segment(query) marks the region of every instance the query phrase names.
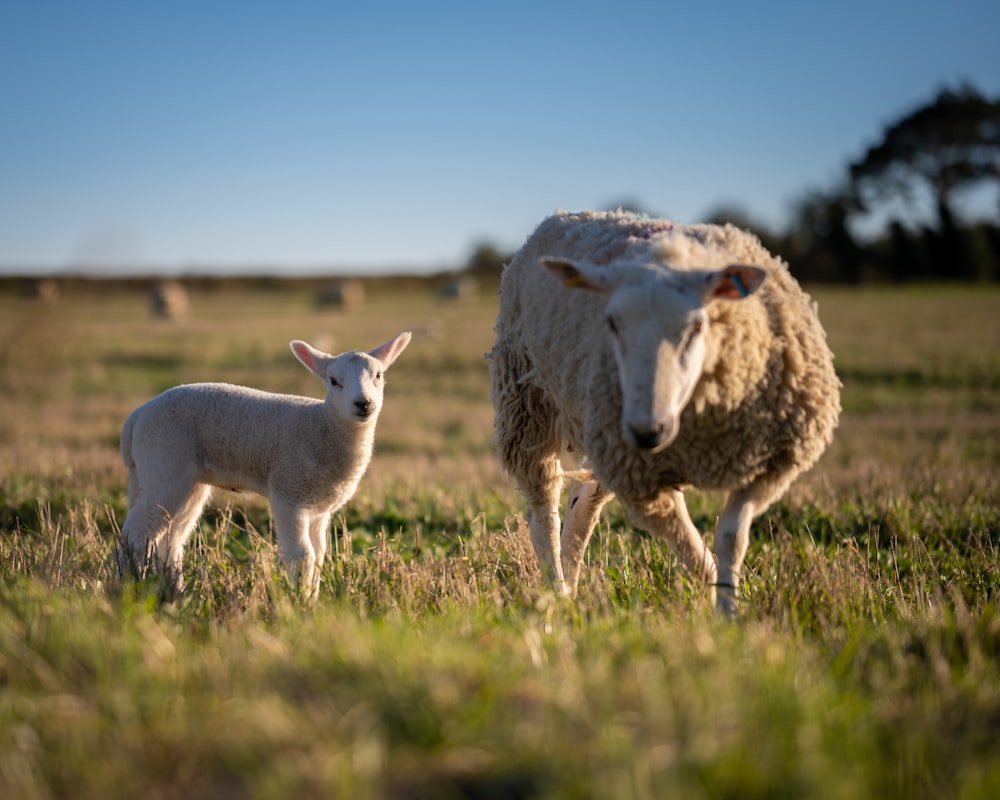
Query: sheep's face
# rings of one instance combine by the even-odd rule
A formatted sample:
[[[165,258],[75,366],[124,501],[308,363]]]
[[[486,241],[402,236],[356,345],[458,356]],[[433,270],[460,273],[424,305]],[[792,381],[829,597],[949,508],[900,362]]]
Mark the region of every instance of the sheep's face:
[[[661,265],[617,264],[603,266],[547,257],[541,263],[561,277],[566,287],[587,289],[607,295],[603,324],[607,329],[616,361],[622,398],[621,425],[624,439],[637,448],[657,453],[672,444],[680,430],[680,417],[700,380],[705,357],[709,318],[705,306],[714,299],[739,300],[752,294],[762,283],[766,273],[757,267],[733,266],[720,270],[677,271]]]
[[[693,295],[661,280],[619,287],[609,298],[605,310],[605,319],[617,365],[622,397],[621,425],[625,439],[640,448],[659,452],[677,437],[680,415],[689,400],[700,377],[705,353],[704,335],[708,325],[708,319],[704,309]]]
[[[384,373],[408,344],[412,335],[403,333],[368,353],[353,351],[335,357],[322,352],[301,341],[292,341],[291,348],[296,357],[312,372],[322,379],[326,387],[326,405],[337,418],[359,424],[374,423],[381,409],[384,389]]]

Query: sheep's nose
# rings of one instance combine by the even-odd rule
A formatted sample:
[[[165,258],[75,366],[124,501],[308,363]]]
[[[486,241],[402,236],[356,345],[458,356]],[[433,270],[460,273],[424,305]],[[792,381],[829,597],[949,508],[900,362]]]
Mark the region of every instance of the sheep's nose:
[[[360,416],[367,416],[371,414],[374,408],[374,402],[369,398],[363,398],[361,399],[355,400],[354,404]]]
[[[632,436],[635,446],[641,449],[648,450],[654,449],[662,443],[664,428],[663,424],[658,424],[648,428],[641,428],[636,426],[630,425],[629,430]]]

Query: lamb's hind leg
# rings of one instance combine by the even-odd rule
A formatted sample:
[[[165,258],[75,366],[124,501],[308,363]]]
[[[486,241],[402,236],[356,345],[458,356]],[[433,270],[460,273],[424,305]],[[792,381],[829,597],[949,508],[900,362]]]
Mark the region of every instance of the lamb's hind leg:
[[[713,606],[716,601],[715,587],[717,568],[711,552],[698,529],[691,520],[683,494],[680,490],[665,490],[654,501],[640,502],[630,502],[620,497],[635,524],[653,534],[666,539],[682,564],[691,575],[704,586],[707,599]]]
[[[156,541],[164,535],[170,521],[156,509],[147,509],[140,506],[131,506],[121,527],[118,555],[119,576],[124,580],[128,577],[139,579],[145,578],[150,566],[155,567],[157,559]]]
[[[122,526],[119,559],[122,574],[129,572],[138,577],[145,577],[150,566],[158,566],[167,570],[175,591],[180,591],[183,585],[181,566],[184,546],[200,514],[211,488],[191,481],[178,481],[174,487],[166,487],[151,478],[144,478],[134,469],[129,477],[129,511]]]
[[[178,593],[184,589],[183,568],[183,557],[184,549],[211,493],[211,487],[203,484],[196,484],[189,495],[172,516],[166,535],[157,540],[157,560],[164,566],[169,577],[174,591]]]
[[[569,491],[560,544],[561,551],[560,555],[564,578],[570,594],[575,594],[578,583],[585,551],[601,511],[612,494],[595,481],[575,481]]]

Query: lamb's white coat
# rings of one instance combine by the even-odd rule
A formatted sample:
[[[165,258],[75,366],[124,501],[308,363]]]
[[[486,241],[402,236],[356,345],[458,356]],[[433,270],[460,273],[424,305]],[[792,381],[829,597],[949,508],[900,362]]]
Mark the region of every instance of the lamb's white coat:
[[[318,595],[321,568],[324,561],[330,515],[352,497],[371,459],[376,424],[382,405],[385,372],[411,340],[410,333],[403,333],[368,353],[353,351],[334,357],[296,339],[290,346],[297,359],[326,384],[325,400],[266,392],[223,383],[188,384],[169,389],[135,409],[124,422],[121,438],[121,454],[128,471],[128,513],[122,528],[121,567],[142,574],[153,564],[166,568],[177,591],[182,587],[181,565],[185,545],[214,486],[234,490],[250,490],[268,497],[279,550],[293,580],[311,600]]]
[[[738,582],[752,519],[783,494],[795,476],[815,462],[830,441],[839,415],[839,383],[815,308],[781,262],[765,250],[756,238],[731,226],[685,225],[618,212],[558,213],[540,225],[503,272],[495,344],[489,358],[498,450],[504,469],[517,480],[524,495],[533,544],[545,577],[562,593],[575,593],[586,545],[604,503],[616,495],[637,525],[668,539],[685,566],[701,580],[724,613],[735,611]],[[716,528],[717,564],[687,512],[682,491],[688,487],[727,490],[728,500]],[[584,458],[584,469],[571,488],[561,533],[558,506],[564,475],[560,456],[564,445]]]

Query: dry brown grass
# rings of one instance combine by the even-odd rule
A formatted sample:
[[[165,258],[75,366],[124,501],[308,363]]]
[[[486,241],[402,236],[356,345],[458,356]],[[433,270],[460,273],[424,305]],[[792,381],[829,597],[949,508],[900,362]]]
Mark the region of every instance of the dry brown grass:
[[[671,796],[995,796],[1000,789],[1000,612],[1000,319],[995,288],[815,291],[845,385],[843,421],[830,452],[754,527],[742,620],[726,626],[709,614],[662,543],[632,531],[613,503],[598,527],[576,604],[562,604],[542,592],[515,488],[501,475],[493,449],[486,362],[496,305],[492,294],[459,304],[439,301],[430,289],[372,293],[351,312],[317,311],[308,292],[276,286],[193,293],[191,313],[177,324],[150,320],[144,293],[64,291],[54,306],[0,293],[0,797],[164,796],[540,797]],[[214,379],[318,396],[322,389],[288,352],[288,340],[301,337],[336,351],[379,344],[405,328],[418,334],[390,373],[372,468],[333,526],[334,556],[326,567],[319,606],[302,609],[275,558],[266,504],[250,496],[221,494],[191,542],[185,595],[165,604],[157,579],[121,586],[111,554],[124,507],[125,475],[118,453],[119,425],[132,407],[174,383]],[[695,522],[710,530],[721,498],[693,494]]]

